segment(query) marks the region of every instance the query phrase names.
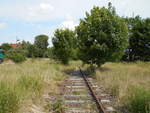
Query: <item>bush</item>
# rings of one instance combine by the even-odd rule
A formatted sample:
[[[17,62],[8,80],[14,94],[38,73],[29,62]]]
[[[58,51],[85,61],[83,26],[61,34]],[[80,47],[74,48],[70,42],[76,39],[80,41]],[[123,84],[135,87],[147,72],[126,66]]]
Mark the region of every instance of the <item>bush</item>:
[[[19,107],[19,100],[16,90],[15,90],[12,88],[7,87],[7,84],[5,84],[1,83],[0,86],[0,113],[16,113],[18,111]]]
[[[130,112],[133,113],[149,113],[150,111],[150,91],[147,91],[141,88],[142,89],[137,89],[136,87],[132,93],[128,98],[129,101],[128,101],[127,105],[129,109]]]
[[[20,53],[16,54],[10,58],[16,63],[20,63],[26,60],[26,57],[22,54],[18,54]]]
[[[6,55],[7,57],[8,58],[12,60],[16,63],[20,63],[26,60],[26,56],[23,50],[18,49],[20,48],[14,48],[16,49],[12,49],[8,51]]]

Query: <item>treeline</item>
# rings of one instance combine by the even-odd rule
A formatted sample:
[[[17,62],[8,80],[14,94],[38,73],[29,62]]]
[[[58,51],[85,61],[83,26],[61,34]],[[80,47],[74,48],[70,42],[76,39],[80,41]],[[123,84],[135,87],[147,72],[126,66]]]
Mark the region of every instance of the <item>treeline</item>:
[[[40,36],[36,36],[35,39],[34,44],[32,44],[29,42],[23,41],[21,42],[16,44],[16,47],[12,47],[10,44],[6,43],[2,44],[3,49],[5,53],[6,58],[11,59],[15,62],[17,63],[22,62],[26,60],[26,58],[46,58],[50,57],[52,53],[51,52],[51,48],[48,48],[48,38],[50,38],[46,35],[38,35]]]
[[[134,17],[126,18],[118,16],[116,12],[115,7],[113,7],[111,3],[109,3],[108,8],[102,7],[104,8],[95,7],[92,9],[90,13],[86,12],[86,16],[85,18],[80,20],[80,24],[78,25],[74,31],[67,29],[57,29],[54,34],[53,40],[52,40],[54,47],[54,53],[57,59],[58,59],[63,62],[61,63],[67,64],[70,59],[79,59],[83,61],[83,63],[95,65],[100,66],[106,62],[109,61],[139,61],[137,60],[144,61],[150,61],[150,18],[143,19],[139,16]]]
[[[128,32],[129,41],[129,45],[125,52],[125,54],[122,59],[122,60],[127,61],[138,61],[136,60],[145,61],[150,61],[150,18],[143,19],[139,16],[134,17],[136,18],[124,18],[126,23],[128,26],[129,31]]]
[[[57,29],[54,33],[52,40],[53,46],[54,47],[48,48],[48,36],[44,35],[40,35],[35,38],[34,44],[27,42],[23,41],[21,44],[14,48],[10,47],[9,44],[3,44],[4,49],[7,57],[12,59],[17,62],[22,61],[26,59],[26,57],[33,58],[53,58],[59,60],[64,64],[68,64],[69,60],[76,60],[80,59],[86,64],[90,64],[100,66],[109,60],[114,62],[122,60],[123,61],[138,61],[136,60],[145,61],[150,61],[150,18],[143,19],[139,16],[128,18],[127,16],[126,18],[118,16],[116,12],[115,7],[114,8],[110,2],[107,8],[103,7],[102,8],[98,7],[94,7],[89,13],[87,11],[85,18],[81,19],[79,24],[74,30],[66,29]]]

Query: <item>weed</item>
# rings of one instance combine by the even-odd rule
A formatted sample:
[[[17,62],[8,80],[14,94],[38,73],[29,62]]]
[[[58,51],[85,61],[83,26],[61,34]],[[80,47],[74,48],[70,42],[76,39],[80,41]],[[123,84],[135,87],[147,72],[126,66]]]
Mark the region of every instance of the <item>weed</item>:
[[[1,83],[0,86],[0,113],[16,113],[18,110],[19,106],[19,102],[20,100],[17,94],[17,91],[13,88],[9,87],[9,85],[4,83]]]
[[[130,112],[133,113],[150,113],[150,91],[146,91],[145,89],[141,88],[134,88],[134,89],[132,88],[133,91],[132,92],[128,97],[128,101],[127,105],[129,109]]]
[[[54,112],[55,113],[64,113],[65,110],[63,104],[64,106],[62,99],[57,99],[55,103],[53,104],[52,105],[52,109]]]

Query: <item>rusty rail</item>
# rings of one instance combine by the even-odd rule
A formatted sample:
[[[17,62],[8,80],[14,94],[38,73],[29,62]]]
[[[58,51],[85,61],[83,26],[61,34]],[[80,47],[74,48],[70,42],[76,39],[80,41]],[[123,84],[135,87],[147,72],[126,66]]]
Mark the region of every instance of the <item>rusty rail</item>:
[[[90,92],[96,104],[97,108],[99,112],[100,113],[106,113],[102,105],[102,104],[98,99],[94,92],[90,83],[89,84],[89,80],[88,80],[83,72],[80,67],[79,67],[81,74]]]

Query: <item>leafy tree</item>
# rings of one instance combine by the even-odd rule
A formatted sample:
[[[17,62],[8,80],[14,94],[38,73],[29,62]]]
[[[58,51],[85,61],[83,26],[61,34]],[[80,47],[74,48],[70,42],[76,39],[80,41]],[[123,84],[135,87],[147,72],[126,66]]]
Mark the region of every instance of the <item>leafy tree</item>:
[[[28,57],[30,58],[34,58],[36,55],[36,49],[34,45],[32,44],[30,44],[27,49],[28,51]]]
[[[7,43],[3,43],[2,46],[4,51],[7,51],[11,49],[13,47],[9,46],[11,45]]]
[[[129,46],[124,57],[123,56],[123,60],[135,61],[138,60],[146,61],[150,61],[150,18],[144,19],[140,18],[142,17],[137,16],[134,18],[126,18],[127,23],[130,30],[129,35],[130,40],[129,41]]]
[[[95,7],[91,10],[91,13],[86,13],[86,17],[85,18],[80,20],[80,23],[76,30],[77,32],[78,40],[79,42],[80,58],[84,63],[100,66],[106,62],[109,61],[116,61],[120,59],[124,53],[124,51],[126,48],[128,44],[128,29],[123,19],[118,16],[117,17],[114,6],[113,8],[110,2],[109,5],[108,9],[104,7],[103,8]]]
[[[54,57],[53,53],[54,49],[53,47],[49,47],[46,52],[45,51],[44,57],[50,58],[54,58]]]
[[[69,60],[73,58],[75,46],[76,44],[75,33],[72,31],[68,29],[63,29],[65,30],[61,29],[57,29],[55,32],[54,36],[52,40],[54,47],[54,51],[53,49],[54,54],[58,60],[59,58],[60,62],[61,60],[63,64],[68,64]]]
[[[49,37],[45,35],[38,35],[40,36],[36,36],[35,39],[34,46],[35,44],[36,51],[36,55],[34,56],[39,57],[43,57],[45,52],[46,52],[48,45],[48,39]]]
[[[29,57],[29,54],[28,47],[31,45],[30,42],[22,41],[19,45],[18,47],[17,45],[17,50],[18,48],[21,52],[22,50],[22,53],[24,53],[26,57]]]
[[[12,60],[16,63],[20,63],[26,60],[26,55],[24,51],[18,47],[14,48],[13,48],[8,51],[6,55],[7,57],[8,58]]]

